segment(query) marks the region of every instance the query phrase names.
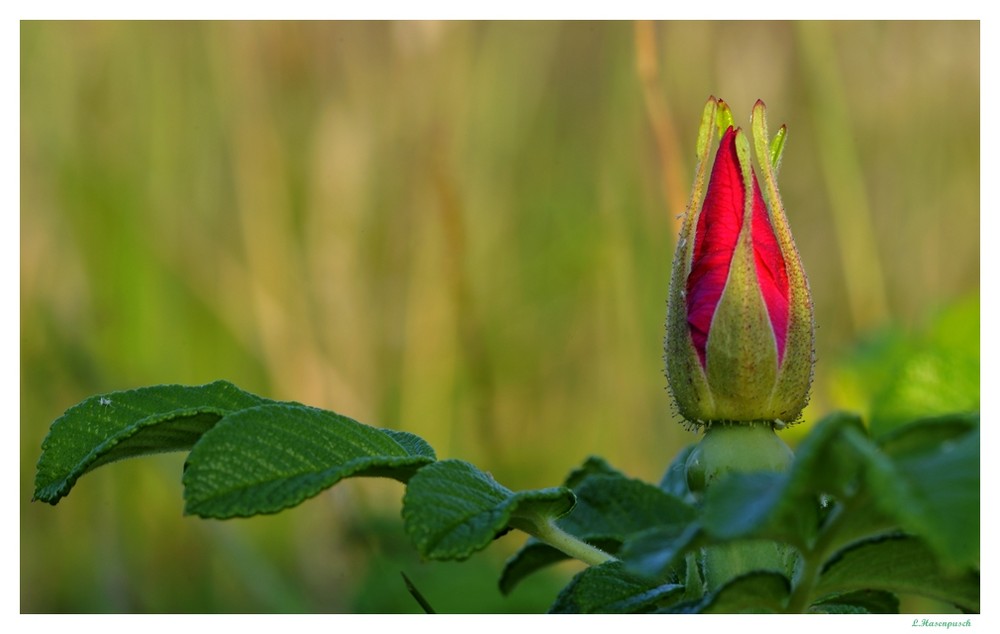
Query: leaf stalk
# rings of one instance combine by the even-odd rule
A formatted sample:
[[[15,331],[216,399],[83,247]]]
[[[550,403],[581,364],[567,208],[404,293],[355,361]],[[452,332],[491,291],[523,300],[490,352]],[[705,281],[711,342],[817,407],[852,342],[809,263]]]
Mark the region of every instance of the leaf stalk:
[[[547,518],[543,521],[534,523],[530,527],[522,527],[523,530],[573,558],[577,559],[591,566],[595,566],[612,561],[618,561],[615,557],[568,533],[559,527],[553,519]]]

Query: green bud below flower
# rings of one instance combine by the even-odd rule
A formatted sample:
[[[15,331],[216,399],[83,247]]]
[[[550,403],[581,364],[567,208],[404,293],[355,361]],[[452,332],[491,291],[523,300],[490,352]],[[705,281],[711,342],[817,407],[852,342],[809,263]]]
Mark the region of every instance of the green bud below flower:
[[[758,100],[753,109],[751,126],[763,191],[752,165],[750,143],[742,129],[734,127],[732,113],[723,101],[711,97],[704,110],[697,144],[698,158],[694,186],[674,258],[669,299],[665,348],[668,381],[677,406],[684,419],[699,424],[721,421],[796,421],[808,400],[813,364],[813,310],[808,284],[786,218],[775,181],[784,145],[785,128],[769,143],[763,102]],[[719,129],[721,140],[714,144],[714,130]]]

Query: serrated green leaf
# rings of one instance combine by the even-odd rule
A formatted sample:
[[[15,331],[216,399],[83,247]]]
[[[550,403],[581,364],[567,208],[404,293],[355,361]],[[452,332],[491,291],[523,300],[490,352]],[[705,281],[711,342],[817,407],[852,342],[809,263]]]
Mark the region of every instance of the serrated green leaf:
[[[844,514],[843,503],[851,503],[850,515],[837,522],[837,535],[825,535],[828,542],[844,545],[850,541],[883,533],[896,527],[893,518],[869,503],[873,499],[867,487],[867,479],[877,464],[884,464],[885,459],[869,439],[862,421],[854,414],[839,412],[824,417],[800,444],[783,490],[768,513],[760,512],[758,525],[743,532],[742,537],[765,537],[784,540],[800,549],[808,549],[817,537],[821,525],[829,525],[829,514]]]
[[[846,417],[830,419],[811,433],[800,446],[787,489],[771,519],[772,525],[793,525],[797,520],[803,538],[808,542],[812,523],[803,512],[819,492],[827,505],[838,499],[850,507],[845,509],[836,503],[831,511],[839,516],[834,524],[837,533],[825,536],[830,548],[841,548],[854,541],[887,533],[899,526],[925,538],[940,556],[958,566],[970,565],[979,559],[979,442],[977,428],[978,415],[953,415],[922,421],[896,428],[881,440],[886,452],[871,443],[859,422]]]
[[[837,534],[828,540],[832,548],[841,548],[854,539],[886,532],[889,525],[895,525],[924,538],[946,564],[958,568],[978,562],[979,544],[979,443],[978,427],[968,431],[976,416],[960,415],[921,421],[895,429],[883,438],[885,453],[855,430],[845,430],[841,439],[853,453],[863,475],[862,490],[854,491],[850,506],[837,523]]]
[[[572,512],[556,522],[561,529],[607,552],[615,552],[628,537],[651,526],[670,528],[678,532],[695,517],[694,508],[648,483],[625,477],[602,461],[595,463],[590,458],[583,468],[575,470],[566,481],[576,495],[577,503]],[[523,578],[545,566],[561,561],[567,557],[550,546],[530,539],[527,544],[506,563],[500,582],[501,590],[506,594]]]
[[[272,403],[239,411],[228,415],[202,437],[189,454],[183,479],[186,513],[220,519],[274,513],[298,504],[345,478],[356,476],[390,477],[405,483],[417,469],[434,461],[434,452],[426,443],[411,434],[377,429],[332,412],[300,405]]]
[[[594,476],[612,476],[625,477],[623,473],[610,465],[604,458],[597,456],[589,456],[580,467],[573,469],[569,474],[563,484],[563,486],[573,489],[577,488],[587,479]]]
[[[789,580],[783,575],[775,572],[755,572],[735,578],[705,598],[696,611],[702,613],[728,614],[747,613],[779,613],[783,611],[787,602],[790,590]]]
[[[431,559],[446,560],[461,560],[484,548],[513,522],[535,522],[541,519],[555,519],[570,511],[575,503],[574,494],[566,487],[514,492],[496,482],[490,475],[463,461],[445,460],[423,468],[409,481],[403,503],[403,517],[405,530],[422,555]]]
[[[122,459],[149,454],[189,449],[225,415],[247,408],[274,402],[244,391],[224,380],[200,386],[160,385],[94,396],[72,407],[53,423],[42,445],[42,453],[37,466],[34,498],[54,505],[69,492],[81,475],[99,466]]]
[[[631,535],[650,526],[673,527],[677,531],[694,519],[695,511],[693,507],[653,485],[642,481],[618,476],[596,475],[585,480],[574,490],[577,497],[577,505],[572,512],[560,521],[560,526],[574,535],[588,539],[612,540],[621,542]]]
[[[813,594],[824,601],[828,596],[865,590],[871,590],[924,596],[952,603],[966,611],[979,612],[979,574],[971,571],[949,576],[938,564],[934,554],[922,540],[907,536],[877,538],[860,543],[841,551],[825,565]]]
[[[814,604],[808,611],[809,613],[828,614],[899,614],[899,598],[890,592],[871,590],[865,590],[834,596]]]
[[[626,571],[621,563],[616,561],[589,568],[576,575],[559,595],[549,611],[551,613],[571,613],[576,614],[607,613],[619,614],[645,612],[651,611],[672,597],[678,597],[684,589],[682,585],[673,583],[657,584],[630,574]]]
[[[869,474],[869,483],[876,502],[883,511],[895,517],[903,528],[924,538],[945,565],[958,568],[976,564],[979,559],[980,530],[980,434],[977,428],[959,437],[945,441],[926,451],[910,451],[896,458],[876,461]]]
[[[849,505],[849,509],[833,509],[842,515],[836,523],[836,535],[827,535],[827,543],[836,549],[854,541],[886,533],[898,526],[925,538],[939,556],[959,567],[969,565],[979,560],[979,444],[977,415],[953,415],[918,422],[897,428],[883,438],[884,452],[871,442],[858,421],[842,416],[837,420],[832,419],[809,435],[801,445],[780,510],[771,521],[789,525],[796,521],[796,508],[804,537],[808,538],[809,521],[803,522],[803,510],[817,493],[827,493]]]
[[[408,453],[415,456],[421,455],[436,459],[436,453],[429,443],[422,438],[410,432],[378,428],[379,431],[389,436]]]

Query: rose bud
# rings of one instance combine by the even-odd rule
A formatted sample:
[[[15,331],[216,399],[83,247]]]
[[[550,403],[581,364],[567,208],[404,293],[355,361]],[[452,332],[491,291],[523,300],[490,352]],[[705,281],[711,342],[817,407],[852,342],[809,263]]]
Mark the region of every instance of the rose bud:
[[[775,180],[785,139],[784,125],[772,144],[768,139],[763,101],[756,101],[751,124],[763,192],[752,165],[750,143],[741,128],[734,128],[731,111],[723,101],[710,98],[704,110],[697,145],[698,160],[693,190],[675,252],[669,297],[665,348],[668,383],[680,414],[690,423],[769,421],[780,427],[797,419],[807,402],[813,369],[813,312],[808,283],[789,228]],[[716,127],[722,137],[717,146],[713,141]]]

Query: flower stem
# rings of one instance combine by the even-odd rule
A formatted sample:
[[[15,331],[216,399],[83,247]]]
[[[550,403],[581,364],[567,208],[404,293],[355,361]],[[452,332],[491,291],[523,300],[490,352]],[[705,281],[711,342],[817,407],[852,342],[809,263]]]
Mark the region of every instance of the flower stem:
[[[832,511],[829,519],[812,548],[800,549],[803,565],[793,583],[793,590],[785,610],[789,613],[804,613],[810,605],[813,591],[819,578],[822,564],[830,551],[831,543],[836,539],[836,535],[848,510],[847,505],[841,505]]]
[[[821,561],[811,552],[803,555],[803,565],[787,604],[786,612],[796,614],[805,612],[809,606],[811,595],[819,575]]]

